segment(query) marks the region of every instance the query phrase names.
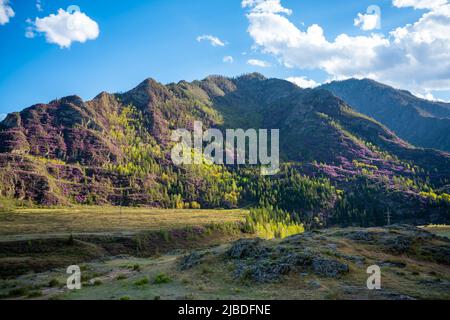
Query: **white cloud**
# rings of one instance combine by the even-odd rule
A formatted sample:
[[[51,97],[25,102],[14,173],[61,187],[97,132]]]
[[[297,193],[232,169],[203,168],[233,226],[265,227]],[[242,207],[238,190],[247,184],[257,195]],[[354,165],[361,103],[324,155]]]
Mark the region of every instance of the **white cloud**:
[[[254,12],[261,13],[283,13],[288,15],[292,15],[292,10],[282,7],[280,0],[243,0],[242,3],[242,7],[245,8],[252,8],[253,13]]]
[[[4,114],[0,114],[0,121],[3,121],[6,117],[8,115]]]
[[[49,16],[42,18],[36,18],[33,28],[36,32],[44,33],[46,38],[47,42],[56,44],[63,48],[69,48],[73,42],[78,42],[83,43],[87,41],[96,39],[99,35],[99,28],[98,24],[84,13],[77,11],[70,13],[62,9],[59,9],[57,14],[50,14]],[[27,30],[27,35],[31,35],[30,30]]]
[[[408,1],[410,5],[431,7],[437,6],[436,9],[428,9],[417,22],[397,29],[386,35],[374,33],[366,36],[350,36],[346,34],[340,34],[333,40],[329,40],[325,37],[323,28],[315,23],[305,29],[295,25],[290,21],[286,10],[266,11],[256,9],[262,0],[255,2],[244,0],[242,5],[249,10],[246,15],[249,23],[248,31],[254,42],[254,46],[264,53],[275,56],[285,67],[303,69],[319,69],[328,73],[331,79],[340,79],[354,77],[358,78],[367,77],[399,87],[403,87],[412,91],[425,93],[434,90],[450,90],[450,21],[450,4],[441,5],[439,1]]]
[[[311,79],[306,79],[308,78],[301,76],[303,77],[290,77],[286,79],[288,81],[297,85],[298,86],[302,88],[313,88],[319,86],[320,84]]]
[[[41,0],[36,0],[36,9],[40,12],[44,11],[43,10],[42,4]]]
[[[222,47],[225,46],[225,42],[218,38],[218,37],[210,35],[200,35],[202,36],[198,36],[196,40],[199,42],[203,41],[207,41],[210,42],[211,45],[215,47],[220,46]]]
[[[250,65],[258,67],[267,68],[265,67],[270,67],[270,64],[268,62],[256,59],[250,59],[246,62]]]
[[[32,27],[28,27],[26,28],[25,37],[31,39],[35,37],[35,34]]]
[[[436,97],[431,93],[427,93],[423,94],[414,92],[412,92],[412,94],[419,98],[431,101],[438,102],[449,103],[450,101],[442,99]]]
[[[234,60],[232,56],[226,56],[223,58],[223,62],[226,63],[233,63],[234,61]]]
[[[408,7],[412,7],[415,9],[435,9],[443,5],[447,4],[447,0],[393,0],[393,5],[399,8]]]
[[[11,18],[15,16],[15,13],[12,8],[9,4],[9,0],[0,0],[0,25],[3,25],[9,22]]]
[[[365,31],[368,31],[376,29],[379,25],[379,16],[376,14],[364,14],[358,13],[357,19],[356,17],[353,24],[358,27]]]

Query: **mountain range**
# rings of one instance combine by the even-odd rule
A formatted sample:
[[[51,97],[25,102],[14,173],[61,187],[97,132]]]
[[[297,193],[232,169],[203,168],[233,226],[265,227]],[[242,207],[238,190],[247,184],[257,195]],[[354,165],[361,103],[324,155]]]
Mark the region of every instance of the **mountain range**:
[[[112,94],[103,92],[90,101],[83,101],[79,96],[71,96],[32,106],[20,112],[11,113],[0,124],[0,167],[1,197],[18,201],[23,205],[62,205],[83,204],[136,206],[140,205],[169,208],[223,208],[253,206],[275,206],[290,213],[293,218],[308,224],[327,225],[384,225],[388,216],[390,222],[429,223],[450,222],[450,154],[443,151],[412,146],[415,135],[427,146],[448,150],[449,135],[440,139],[432,138],[427,126],[449,132],[446,123],[450,110],[446,104],[428,102],[369,80],[332,83],[316,89],[302,89],[287,81],[267,78],[257,73],[233,78],[212,76],[200,81],[172,83],[165,85],[148,78],[129,92]],[[280,129],[281,172],[275,176],[261,177],[257,167],[209,165],[175,166],[170,159],[172,129],[191,128],[198,119],[207,128]],[[403,123],[396,127],[392,116],[383,117],[387,112],[400,113],[396,119]],[[395,103],[404,103],[405,113],[391,106]],[[422,129],[414,121],[428,123]]]
[[[347,80],[334,82],[321,86],[321,88],[328,90],[345,101],[355,110],[373,118],[386,126],[401,138],[416,146],[427,148],[433,148],[450,152],[450,104],[437,101],[430,101],[416,97],[408,91],[395,89],[389,86],[367,79],[359,80],[351,79]]]

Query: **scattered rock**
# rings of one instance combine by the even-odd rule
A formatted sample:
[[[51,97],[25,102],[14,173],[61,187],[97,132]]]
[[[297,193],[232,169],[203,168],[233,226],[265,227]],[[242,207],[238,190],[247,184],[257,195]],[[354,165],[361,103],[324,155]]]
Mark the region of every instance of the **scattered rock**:
[[[340,277],[340,276],[349,272],[349,268],[347,264],[342,263],[336,260],[332,260],[324,258],[317,258],[312,261],[312,268],[314,273],[320,276],[335,278]]]
[[[313,257],[312,255],[307,252],[302,252],[304,253],[289,253],[279,259],[281,263],[286,264],[292,266],[306,266],[311,265]]]
[[[384,267],[401,268],[405,268],[406,266],[406,264],[402,262],[387,260],[385,261],[384,261],[377,263],[379,266]]]
[[[273,263],[275,264],[265,265],[260,264],[252,265],[238,264],[238,265],[234,273],[235,278],[242,280],[251,280],[260,283],[266,283],[273,282],[281,280],[282,276],[288,274],[291,270],[291,266],[285,264],[281,264]]]
[[[267,250],[259,245],[264,241],[260,239],[254,239],[250,240],[244,239],[236,242],[230,249],[227,253],[228,256],[234,259],[239,259],[259,256]]]
[[[312,288],[316,289],[321,288],[321,283],[317,280],[313,280],[309,282],[309,284]]]
[[[358,265],[359,266],[363,266],[365,263],[366,262],[366,258],[360,256],[356,256],[344,255],[341,254],[338,256],[346,260],[354,263]]]
[[[422,246],[420,251],[421,255],[427,257],[431,260],[440,263],[448,265],[450,265],[450,247],[446,246],[432,246],[428,245],[426,246]]]
[[[410,237],[402,236],[397,236],[393,238],[389,238],[384,241],[385,249],[390,252],[397,254],[401,254],[406,253],[410,250],[412,245],[412,241]]]
[[[329,250],[336,251],[337,249],[337,244],[333,243],[330,243],[326,245],[326,248],[331,249]]]
[[[368,242],[376,240],[373,234],[373,233],[366,231],[354,231],[347,234],[347,238],[356,241],[363,241]]]
[[[205,253],[200,253],[196,251],[188,255],[183,257],[181,260],[179,265],[181,270],[187,270],[192,268],[197,265],[201,263],[202,258],[207,254]]]
[[[390,300],[417,300],[416,298],[406,295],[404,295],[396,293],[387,292],[383,294],[383,298]]]
[[[418,283],[422,285],[429,286],[429,287],[441,290],[450,290],[450,281],[446,280],[443,280],[439,278],[433,278],[435,279],[430,279],[420,280]]]

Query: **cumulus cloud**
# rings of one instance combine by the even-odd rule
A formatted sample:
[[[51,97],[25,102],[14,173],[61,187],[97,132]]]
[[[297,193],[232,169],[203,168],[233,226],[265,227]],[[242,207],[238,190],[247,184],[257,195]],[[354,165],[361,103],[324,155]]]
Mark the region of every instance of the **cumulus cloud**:
[[[232,56],[226,56],[223,58],[223,62],[226,63],[233,63],[234,61],[234,60]]]
[[[202,36],[198,36],[196,40],[199,42],[206,41],[208,41],[212,46],[217,47],[219,46],[222,47],[226,45],[225,42],[218,38],[218,37],[210,35],[200,35]]]
[[[252,8],[253,13],[254,12],[263,13],[283,13],[288,15],[292,15],[292,10],[288,9],[285,8],[281,5],[280,0],[243,0],[242,3],[242,7],[245,8]]]
[[[373,30],[378,28],[379,24],[379,20],[380,18],[378,14],[364,14],[358,13],[358,15],[356,19],[355,17],[354,24],[354,25],[361,28],[362,30],[367,31]]]
[[[8,115],[4,114],[0,114],[0,121],[3,121],[6,117]]]
[[[396,6],[412,6],[416,8],[428,8],[418,21],[392,31],[387,35],[375,33],[365,36],[350,36],[346,34],[340,34],[333,41],[326,38],[322,27],[316,24],[303,28],[297,26],[289,20],[289,15],[287,10],[278,9],[262,10],[263,0],[244,0],[241,5],[248,10],[246,15],[249,23],[248,32],[254,42],[254,46],[264,53],[273,55],[287,67],[303,69],[319,69],[328,73],[332,79],[357,78],[368,77],[396,86],[406,88],[412,91],[425,93],[434,90],[450,90],[450,84],[450,9],[450,5],[440,0],[428,1],[423,0],[393,1]],[[266,0],[266,2],[276,3],[282,6],[280,1]],[[268,6],[273,8],[273,4]]]
[[[31,29],[27,29],[26,37],[34,37],[34,32],[43,33],[45,35],[47,42],[59,45],[62,48],[69,48],[73,42],[78,42],[83,43],[87,41],[96,39],[99,35],[99,28],[98,24],[84,13],[78,11],[68,12],[62,9],[59,9],[57,14],[50,14],[49,16],[42,18],[36,18]]]
[[[10,21],[10,17],[11,18],[15,16],[15,13],[12,8],[9,4],[9,0],[0,0],[0,25],[4,25]]]
[[[298,86],[302,88],[313,88],[319,86],[320,84],[311,79],[306,79],[308,78],[301,76],[303,77],[290,77],[286,79],[288,81],[297,85]]]
[[[419,98],[432,101],[438,101],[440,100],[436,98],[432,95],[434,94],[428,93],[424,94],[412,92],[412,94]]]
[[[265,68],[270,66],[270,64],[268,62],[256,59],[249,59],[247,62],[248,64],[253,66]]]
[[[435,9],[443,5],[447,4],[447,0],[393,0],[393,5],[400,8],[407,7],[412,7],[416,9]]]

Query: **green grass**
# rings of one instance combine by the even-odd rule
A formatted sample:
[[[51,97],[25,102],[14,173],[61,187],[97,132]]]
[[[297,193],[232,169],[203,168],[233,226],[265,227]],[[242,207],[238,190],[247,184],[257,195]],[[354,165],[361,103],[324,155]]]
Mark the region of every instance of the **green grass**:
[[[134,284],[137,286],[143,286],[149,284],[149,279],[146,277],[143,278],[135,281]]]
[[[156,284],[163,284],[170,283],[172,281],[170,277],[163,273],[160,273],[155,277],[154,282]]]
[[[448,225],[431,225],[423,227],[426,230],[435,234],[439,236],[450,238],[450,226]]]
[[[0,213],[0,240],[19,239],[34,235],[41,237],[52,235],[58,236],[68,234],[111,233],[121,233],[145,231],[157,231],[183,228],[188,227],[199,227],[214,224],[224,224],[244,221],[247,211],[243,210],[202,210],[134,208],[102,207],[87,207],[60,208],[48,209],[17,209],[11,212]]]
[[[449,266],[421,259],[416,256],[396,256],[372,245],[351,241],[343,237],[334,229],[322,231],[319,235],[327,237],[325,243],[336,243],[339,253],[349,256],[362,256],[367,259],[366,264],[361,266],[349,261],[351,271],[349,275],[341,279],[321,278],[306,270],[295,272],[279,282],[269,283],[242,282],[234,277],[234,262],[223,258],[231,244],[210,247],[203,249],[208,253],[199,265],[184,271],[179,270],[180,259],[187,254],[184,250],[150,258],[120,257],[103,260],[95,260],[83,264],[82,275],[86,278],[81,290],[70,290],[51,286],[59,283],[63,284],[67,276],[64,268],[53,268],[41,273],[32,273],[10,280],[0,279],[0,298],[39,299],[71,299],[150,300],[159,299],[163,300],[180,299],[259,299],[385,299],[389,292],[398,293],[422,299],[450,299],[449,291],[442,285],[450,280]],[[405,268],[383,267],[383,291],[369,292],[366,287],[367,275],[366,271],[367,265],[379,263],[379,261],[396,261],[405,263]],[[315,252],[324,251],[324,242],[318,237],[305,242],[305,246]],[[265,244],[269,247],[278,245],[282,240],[273,240]],[[90,285],[89,279],[101,279],[101,285]],[[317,288],[311,286],[311,282],[318,282],[321,286]],[[126,273],[126,278],[118,281],[119,276]],[[139,266],[138,270],[133,270],[133,266]],[[300,277],[299,272],[307,272]]]

